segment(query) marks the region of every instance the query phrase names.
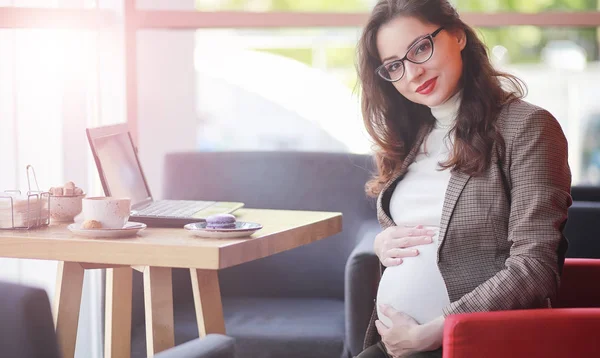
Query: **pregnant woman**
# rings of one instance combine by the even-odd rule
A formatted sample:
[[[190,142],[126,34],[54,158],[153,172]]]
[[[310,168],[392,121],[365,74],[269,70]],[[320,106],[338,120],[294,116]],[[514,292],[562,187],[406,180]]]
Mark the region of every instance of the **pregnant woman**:
[[[377,296],[377,304],[366,335],[365,348],[358,358],[391,357],[441,357],[443,324],[447,315],[468,312],[550,307],[555,300],[567,244],[562,232],[572,200],[570,194],[571,177],[567,159],[567,143],[559,124],[549,112],[522,100],[524,90],[519,79],[495,70],[488,59],[485,47],[472,28],[465,24],[447,0],[379,0],[365,27],[358,46],[363,116],[367,130],[374,141],[377,173],[366,185],[367,194],[378,197],[378,218],[384,230],[375,239],[375,250],[382,264],[382,273]]]

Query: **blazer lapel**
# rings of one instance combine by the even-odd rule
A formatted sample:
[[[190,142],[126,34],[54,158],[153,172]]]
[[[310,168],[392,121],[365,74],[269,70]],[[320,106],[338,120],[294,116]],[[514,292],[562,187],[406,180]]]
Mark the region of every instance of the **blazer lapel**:
[[[384,195],[386,195],[391,186],[402,176],[407,172],[409,165],[413,163],[424,139],[429,132],[431,128],[430,126],[422,126],[417,135],[417,140],[415,144],[407,155],[401,166],[400,170],[386,183],[378,197],[377,204],[378,218],[380,223],[384,229],[395,225],[394,221],[390,217],[384,209],[382,203]]]
[[[441,221],[440,225],[439,240],[437,259],[439,263],[439,255],[440,249],[444,241],[448,226],[458,200],[465,186],[471,177],[472,176],[459,172],[454,172],[453,170],[446,192],[443,207]]]

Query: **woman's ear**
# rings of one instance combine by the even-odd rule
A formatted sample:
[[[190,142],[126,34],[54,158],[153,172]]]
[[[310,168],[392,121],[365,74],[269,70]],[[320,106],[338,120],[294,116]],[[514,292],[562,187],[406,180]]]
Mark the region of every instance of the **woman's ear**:
[[[463,30],[459,30],[455,32],[455,35],[459,45],[461,51],[465,48],[467,43],[467,39],[466,32]]]

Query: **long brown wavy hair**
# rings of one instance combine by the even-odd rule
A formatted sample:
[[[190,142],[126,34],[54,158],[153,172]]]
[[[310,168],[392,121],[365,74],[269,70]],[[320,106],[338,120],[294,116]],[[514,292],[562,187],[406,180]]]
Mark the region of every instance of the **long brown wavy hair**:
[[[463,22],[454,8],[447,0],[378,0],[364,28],[357,47],[357,67],[360,83],[363,121],[368,132],[373,140],[377,173],[366,183],[365,190],[368,195],[374,197],[380,193],[384,185],[396,175],[410,150],[416,144],[418,132],[423,128],[430,131],[436,121],[427,106],[411,102],[401,95],[392,84],[380,78],[374,71],[381,63],[376,43],[376,36],[380,27],[399,16],[416,18],[425,23],[442,26],[450,32],[463,30],[466,35],[466,46],[462,52],[463,70],[459,85],[463,92],[457,119],[449,135],[455,135],[453,152],[448,160],[440,164],[443,169],[450,169],[478,177],[487,171],[492,161],[492,152],[495,143],[499,161],[503,159],[505,144],[497,126],[497,119],[502,106],[525,95],[526,86],[517,77],[495,70],[488,57],[487,48],[473,29]],[[509,85],[509,91],[502,88],[502,83]]]

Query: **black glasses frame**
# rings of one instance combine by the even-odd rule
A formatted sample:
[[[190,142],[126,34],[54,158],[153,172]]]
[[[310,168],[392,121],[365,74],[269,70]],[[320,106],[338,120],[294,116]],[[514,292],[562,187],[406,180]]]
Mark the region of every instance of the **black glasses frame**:
[[[435,31],[429,34],[424,36],[416,41],[407,51],[405,56],[401,59],[392,61],[381,65],[375,70],[376,74],[384,80],[390,82],[396,82],[402,79],[406,72],[404,61],[408,61],[412,63],[419,64],[425,63],[433,56],[434,50],[434,43],[433,39],[445,28],[442,26]],[[426,59],[420,62],[414,61],[409,59],[408,55],[416,45],[418,45],[423,39],[428,39],[431,44],[431,52],[430,56]],[[403,68],[403,72],[401,76],[397,79],[389,79],[383,76],[381,72],[386,66],[398,62],[402,64]]]

